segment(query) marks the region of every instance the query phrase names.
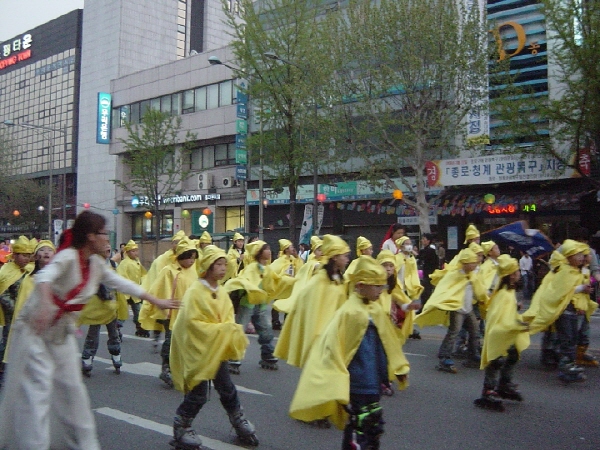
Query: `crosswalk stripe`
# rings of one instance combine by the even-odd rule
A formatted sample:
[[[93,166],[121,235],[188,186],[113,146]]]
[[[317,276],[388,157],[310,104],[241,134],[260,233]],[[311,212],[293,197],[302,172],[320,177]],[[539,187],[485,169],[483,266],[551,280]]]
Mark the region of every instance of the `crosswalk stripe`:
[[[145,376],[157,377],[161,370],[161,366],[157,364],[146,362],[139,363],[123,363],[121,370],[123,372]],[[244,387],[240,385],[236,384],[236,389],[240,392],[257,395],[271,396],[272,395],[260,391]],[[96,356],[94,358],[94,362],[101,362],[110,366],[105,369],[112,370],[112,360]]]
[[[164,435],[172,437],[173,433],[171,426],[165,425],[108,407],[102,407],[94,410],[95,412],[139,427],[157,432]],[[239,450],[244,448],[200,435],[197,435],[201,438],[203,445],[208,447],[213,450]]]

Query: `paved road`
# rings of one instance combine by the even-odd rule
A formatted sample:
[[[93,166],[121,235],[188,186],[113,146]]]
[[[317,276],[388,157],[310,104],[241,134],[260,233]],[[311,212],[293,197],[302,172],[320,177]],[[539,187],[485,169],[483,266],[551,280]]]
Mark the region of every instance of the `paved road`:
[[[422,340],[409,342],[405,347],[411,366],[411,387],[382,400],[387,431],[382,438],[382,449],[506,449],[513,448],[544,449],[600,449],[600,427],[597,414],[600,397],[600,369],[588,369],[588,382],[565,386],[557,380],[555,372],[544,370],[539,364],[539,337],[535,336],[530,349],[526,351],[516,370],[516,379],[525,397],[524,403],[508,403],[505,414],[476,409],[471,402],[480,394],[483,376],[480,370],[462,368],[456,376],[434,370],[436,351],[444,332],[441,328],[425,329]],[[158,378],[160,357],[152,352],[151,340],[133,337],[133,328],[128,323],[123,346],[124,367],[121,376],[113,374],[106,348],[101,349],[91,378],[86,380],[95,412],[103,450],[169,449],[172,417],[182,397],[180,393],[165,387]],[[297,422],[287,417],[287,410],[299,376],[299,370],[282,363],[279,371],[266,371],[258,367],[259,349],[255,337],[250,337],[251,343],[240,376],[234,376],[246,414],[256,426],[262,450],[320,449],[328,450],[340,448],[341,432],[335,429],[321,430]],[[219,402],[217,393],[212,391],[211,398],[194,423],[196,431],[205,437],[205,446],[214,450],[238,448],[226,415]],[[592,325],[592,346],[596,355],[600,357],[600,317],[594,317]]]

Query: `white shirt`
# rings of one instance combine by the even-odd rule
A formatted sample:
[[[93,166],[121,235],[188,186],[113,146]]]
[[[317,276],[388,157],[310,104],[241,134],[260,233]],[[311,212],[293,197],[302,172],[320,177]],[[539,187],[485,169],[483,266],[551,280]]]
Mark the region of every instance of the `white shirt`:
[[[519,266],[522,273],[525,272],[529,272],[531,271],[533,267],[532,259],[533,258],[524,256],[520,258],[519,262]]]

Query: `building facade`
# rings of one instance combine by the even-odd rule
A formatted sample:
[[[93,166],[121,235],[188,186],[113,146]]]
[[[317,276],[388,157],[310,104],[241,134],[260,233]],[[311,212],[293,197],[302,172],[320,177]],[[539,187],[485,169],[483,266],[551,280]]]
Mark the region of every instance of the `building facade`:
[[[78,134],[82,15],[82,10],[75,10],[45,24],[20,34],[0,45],[0,117],[6,126],[10,126],[9,135],[16,148],[17,159],[14,176],[36,179],[47,186],[52,185],[52,194],[47,201],[52,203],[39,206],[45,221],[47,217],[59,233],[64,223],[75,216],[74,199],[76,188],[77,142]],[[25,227],[19,230],[4,224],[0,229],[0,233],[8,235],[23,233],[45,236],[47,231],[41,233]]]

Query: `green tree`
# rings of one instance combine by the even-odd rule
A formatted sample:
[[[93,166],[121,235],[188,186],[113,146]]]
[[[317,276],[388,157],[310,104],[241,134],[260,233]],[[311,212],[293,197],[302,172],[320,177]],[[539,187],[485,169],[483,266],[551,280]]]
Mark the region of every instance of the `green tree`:
[[[112,180],[117,186],[139,198],[153,214],[153,231],[155,238],[155,253],[158,253],[158,243],[160,239],[160,228],[162,213],[167,206],[162,200],[181,192],[181,183],[190,177],[189,162],[190,154],[196,139],[195,135],[188,131],[182,140],[181,135],[181,117],[175,118],[166,113],[150,109],[143,115],[140,125],[126,123],[128,137],[120,140],[127,152],[124,158],[124,163],[129,172],[125,180]]]
[[[324,173],[327,163],[332,161],[329,150],[330,142],[326,130],[330,129],[331,115],[325,113],[323,106],[328,104],[332,65],[332,61],[327,58],[321,18],[324,11],[318,3],[304,0],[268,0],[256,2],[249,0],[242,0],[239,15],[225,7],[227,22],[232,31],[232,47],[235,58],[234,63],[240,68],[235,71],[238,78],[247,80],[249,84],[245,88],[262,123],[262,133],[255,134],[247,140],[253,164],[260,163],[260,155],[264,155],[265,177],[271,179],[271,187],[275,189],[285,187],[289,188],[290,202],[289,221],[290,239],[295,243],[297,233],[296,204],[298,187],[302,176],[313,174],[316,169]],[[265,54],[271,54],[270,60]]]
[[[339,116],[338,146],[346,145],[346,154],[358,156],[361,160],[360,175],[375,184],[384,179],[390,191],[398,188],[391,178],[399,177],[408,189],[403,200],[418,211],[421,232],[430,232],[428,217],[431,201],[426,194],[425,164],[429,160],[456,155],[462,149],[471,148],[475,153],[482,145],[470,147],[466,143],[467,118],[470,113],[485,108],[487,96],[487,65],[488,61],[487,28],[475,1],[471,7],[464,3],[439,0],[382,0],[378,2],[357,1],[350,1],[346,10],[328,16],[327,28],[330,32],[330,57],[336,68],[337,95],[335,113]]]
[[[554,68],[551,81],[556,88],[555,93],[549,100],[544,112],[551,121],[554,144],[552,150],[571,162],[576,170],[580,170],[579,163],[579,149],[594,147],[597,152],[600,147],[600,58],[600,2],[596,0],[543,0],[546,21],[549,53],[549,64]]]

